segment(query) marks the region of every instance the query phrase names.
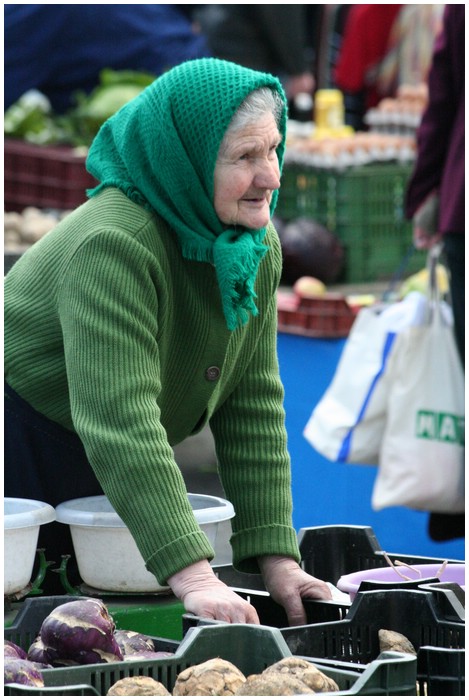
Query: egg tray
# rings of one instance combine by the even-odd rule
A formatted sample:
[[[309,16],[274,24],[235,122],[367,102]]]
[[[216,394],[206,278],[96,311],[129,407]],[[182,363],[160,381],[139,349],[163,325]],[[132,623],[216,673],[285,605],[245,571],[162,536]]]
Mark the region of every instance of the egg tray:
[[[230,624],[194,627],[187,632],[183,640],[175,649],[173,656],[150,661],[130,661],[51,669],[45,669],[43,673],[45,688],[38,688],[9,683],[4,686],[4,695],[105,696],[109,688],[119,679],[137,675],[146,675],[162,683],[171,692],[177,676],[184,669],[215,657],[221,657],[237,666],[246,675],[260,673],[268,666],[292,654],[280,630],[260,625]],[[351,664],[338,661],[322,665],[320,660],[313,660],[318,668],[335,680],[339,687],[339,692],[323,694],[336,696],[345,695],[415,695],[416,671],[416,659],[408,655],[396,653],[385,653],[362,669]],[[33,639],[38,633],[43,618],[59,604],[74,597],[57,596],[28,600],[22,611],[21,620],[5,631],[5,637],[22,641]],[[168,648],[169,641],[160,640],[158,648],[171,651],[175,648]]]

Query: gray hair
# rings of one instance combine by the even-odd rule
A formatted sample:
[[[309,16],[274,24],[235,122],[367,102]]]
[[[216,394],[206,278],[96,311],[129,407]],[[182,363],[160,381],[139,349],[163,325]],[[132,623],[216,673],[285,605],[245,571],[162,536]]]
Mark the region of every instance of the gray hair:
[[[271,113],[274,117],[275,121],[279,125],[285,106],[282,97],[278,92],[266,87],[262,87],[250,93],[241,104],[235,113],[231,121],[225,134],[224,140],[232,133],[242,130],[247,126],[258,121],[258,119],[267,113]]]

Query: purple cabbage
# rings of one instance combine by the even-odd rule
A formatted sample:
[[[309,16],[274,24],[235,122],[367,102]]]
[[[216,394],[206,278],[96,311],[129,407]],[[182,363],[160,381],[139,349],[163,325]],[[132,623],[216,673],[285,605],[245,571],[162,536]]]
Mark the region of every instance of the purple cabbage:
[[[155,648],[153,640],[149,637],[143,634],[129,630],[116,630],[114,633],[114,637],[118,644],[123,655],[128,655],[139,652],[154,652]]]
[[[123,660],[123,655],[114,637],[115,625],[113,620],[104,604],[98,599],[84,598],[63,604],[55,608],[44,620],[40,632],[40,639],[45,649],[45,656],[49,664],[60,665],[89,664],[107,662],[118,662]]]
[[[44,680],[40,669],[41,666],[33,662],[26,659],[15,658],[6,658],[4,665],[4,684],[17,683],[22,685],[38,687],[44,687]]]
[[[9,658],[13,659],[17,658],[18,659],[27,659],[27,654],[23,649],[13,642],[8,640],[4,640],[4,657],[5,659]]]

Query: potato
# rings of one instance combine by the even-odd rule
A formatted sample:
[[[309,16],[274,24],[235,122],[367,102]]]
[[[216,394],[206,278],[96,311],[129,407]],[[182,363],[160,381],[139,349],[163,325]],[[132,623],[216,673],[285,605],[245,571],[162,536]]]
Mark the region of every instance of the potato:
[[[43,214],[36,216],[32,215],[24,220],[21,232],[22,241],[32,244],[39,240],[57,225],[57,218]]]
[[[4,230],[11,230],[16,231],[18,234],[21,230],[23,219],[21,215],[17,212],[4,212]]]
[[[235,666],[231,663],[220,658],[215,658],[194,666],[187,668],[178,675],[173,689],[173,696],[232,696],[236,694],[236,690],[247,680],[244,674]]]
[[[239,686],[235,694],[241,696],[279,696],[315,694],[315,692],[298,678],[293,675],[286,673],[272,671],[272,672],[265,674],[252,675],[247,678],[246,682]]]
[[[293,657],[287,657],[266,668],[261,675],[266,676],[274,673],[284,676],[290,676],[299,680],[307,686],[311,690],[315,692],[331,692],[338,691],[339,687],[334,680],[326,675],[312,663],[304,659]]]
[[[414,647],[408,638],[397,632],[390,630],[380,629],[378,633],[380,650],[381,652],[386,651],[393,651],[406,653],[414,655],[418,655]]]
[[[149,677],[143,676],[136,676],[121,679],[109,688],[106,696],[170,696],[171,694],[163,684]]]

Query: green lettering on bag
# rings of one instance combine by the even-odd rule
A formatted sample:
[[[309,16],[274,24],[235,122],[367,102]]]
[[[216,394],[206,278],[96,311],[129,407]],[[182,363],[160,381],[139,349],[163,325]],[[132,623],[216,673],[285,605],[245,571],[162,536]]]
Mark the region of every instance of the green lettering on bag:
[[[464,445],[465,441],[464,434],[464,417],[447,413],[421,410],[417,412],[416,431],[416,437],[423,439],[434,440]]]

